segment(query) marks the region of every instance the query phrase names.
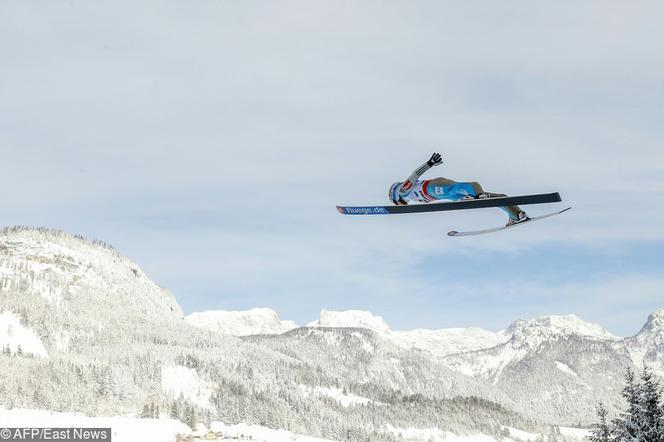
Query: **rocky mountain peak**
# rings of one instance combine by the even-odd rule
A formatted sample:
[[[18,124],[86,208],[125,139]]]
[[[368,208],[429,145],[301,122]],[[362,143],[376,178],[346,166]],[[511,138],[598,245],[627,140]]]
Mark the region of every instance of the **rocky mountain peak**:
[[[562,316],[556,315],[536,317],[530,320],[518,320],[512,323],[505,332],[511,336],[512,342],[516,344],[526,344],[532,346],[537,345],[544,341],[548,341],[568,336],[578,336],[596,339],[609,340],[615,340],[620,338],[615,336],[599,325],[589,322],[584,321],[575,315],[571,314]]]
[[[659,309],[649,315],[647,320],[639,334],[647,333],[662,330],[660,331],[664,331],[664,309]]]

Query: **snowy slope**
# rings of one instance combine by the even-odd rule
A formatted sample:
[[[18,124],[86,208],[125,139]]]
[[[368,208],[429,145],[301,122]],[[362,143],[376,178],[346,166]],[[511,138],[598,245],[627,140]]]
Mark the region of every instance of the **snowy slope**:
[[[8,350],[13,354],[20,352],[24,354],[31,354],[35,356],[46,358],[48,354],[42,342],[35,332],[29,328],[22,325],[18,317],[10,311],[0,312],[0,350]]]
[[[185,399],[204,408],[210,408],[209,398],[214,391],[214,385],[200,378],[194,369],[181,366],[161,367],[161,389],[166,395],[172,399],[176,399],[181,396]]]
[[[274,310],[266,308],[256,308],[246,311],[225,311],[221,310],[200,312],[189,314],[185,319],[188,323],[194,326],[218,332],[225,335],[242,336],[246,336],[258,334],[278,334],[283,333],[297,327],[297,324],[292,321],[281,321]]]
[[[330,397],[344,407],[348,407],[358,405],[365,405],[374,401],[370,399],[360,396],[345,392],[341,389],[333,387],[324,387],[320,386],[312,387],[304,385],[300,385],[298,386],[305,396],[311,396],[309,395]]]

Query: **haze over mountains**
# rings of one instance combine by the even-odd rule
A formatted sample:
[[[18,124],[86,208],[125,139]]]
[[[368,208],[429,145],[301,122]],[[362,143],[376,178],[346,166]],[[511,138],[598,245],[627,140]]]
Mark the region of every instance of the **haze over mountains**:
[[[458,433],[481,432],[499,437],[505,426],[537,430],[549,425],[586,425],[594,419],[594,406],[601,400],[616,409],[625,370],[647,368],[664,377],[664,309],[651,313],[639,334],[624,339],[575,316],[549,316],[517,321],[497,333],[476,328],[460,329],[393,331],[382,318],[360,311],[335,312],[323,310],[317,320],[303,327],[281,319],[269,308],[242,312],[207,311],[184,316],[173,295],[150,280],[135,263],[102,243],[44,229],[11,228],[0,231],[0,386],[0,405],[83,412],[93,415],[133,412],[150,403],[157,403],[167,414],[188,407],[195,410],[200,420],[215,419],[229,424],[253,423],[326,438],[360,440],[372,434],[388,441],[387,425],[403,428],[441,428]]]

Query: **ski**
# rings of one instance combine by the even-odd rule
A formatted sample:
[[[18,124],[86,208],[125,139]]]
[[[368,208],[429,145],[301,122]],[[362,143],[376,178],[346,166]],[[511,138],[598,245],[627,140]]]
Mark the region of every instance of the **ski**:
[[[527,220],[518,223],[500,227],[481,230],[460,232],[456,231],[450,231],[447,235],[452,237],[463,236],[472,236],[496,232],[531,223],[531,222],[554,216],[561,214],[571,209],[571,206],[564,209],[559,211],[558,211],[539,216],[531,217]]]
[[[443,211],[471,209],[520,205],[551,203],[562,201],[558,192],[553,193],[528,195],[478,199],[469,199],[460,201],[420,204],[401,206],[357,206],[353,207],[337,206],[337,210],[344,215],[381,215],[432,212]]]

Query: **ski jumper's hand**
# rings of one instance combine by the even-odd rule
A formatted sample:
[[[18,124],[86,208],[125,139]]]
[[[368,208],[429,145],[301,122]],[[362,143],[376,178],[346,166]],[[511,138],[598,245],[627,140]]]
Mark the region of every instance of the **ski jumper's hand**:
[[[443,163],[442,156],[438,153],[434,153],[428,161],[427,164],[430,168],[431,167],[437,166]]]
[[[399,190],[399,196],[404,199],[405,199],[419,178],[428,170],[432,167],[437,166],[443,163],[442,156],[438,153],[434,153],[428,161],[424,163],[419,167],[409,176],[407,180],[403,182]]]

